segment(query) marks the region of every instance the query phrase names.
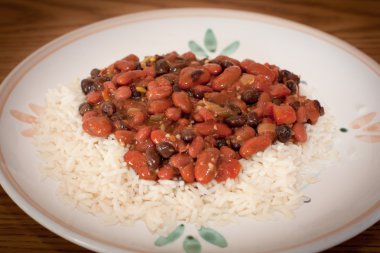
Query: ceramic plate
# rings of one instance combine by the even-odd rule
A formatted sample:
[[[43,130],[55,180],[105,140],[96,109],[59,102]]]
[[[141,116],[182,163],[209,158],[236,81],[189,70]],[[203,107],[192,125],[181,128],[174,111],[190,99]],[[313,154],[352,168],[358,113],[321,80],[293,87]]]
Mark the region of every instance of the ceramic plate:
[[[72,242],[100,252],[187,252],[302,252],[319,251],[337,244],[359,233],[380,219],[380,99],[380,68],[378,64],[356,49],[346,43],[324,33],[290,21],[253,13],[212,9],[173,9],[138,13],[114,18],[84,27],[57,39],[38,50],[17,66],[2,83],[0,95],[0,138],[1,184],[12,199],[27,213],[44,226]],[[195,227],[186,223],[173,232],[177,239],[163,246],[157,246],[156,240],[158,236],[150,233],[140,221],[133,226],[107,225],[97,218],[69,207],[56,195],[57,184],[51,180],[43,180],[37,168],[36,150],[27,136],[35,109],[32,104],[42,104],[47,89],[87,76],[92,68],[105,66],[130,53],[134,53],[141,57],[158,53],[166,53],[174,50],[180,52],[193,51],[200,55],[212,57],[222,53],[238,59],[250,58],[260,62],[269,62],[298,73],[316,92],[315,96],[330,109],[338,127],[336,148],[341,158],[339,165],[328,168],[320,175],[320,182],[309,186],[304,192],[312,199],[311,203],[304,205],[297,211],[294,219],[262,222],[247,219],[225,226],[211,228],[210,237],[221,236],[226,240],[222,245],[214,245],[203,239]],[[202,247],[196,251],[184,247],[184,242],[192,238],[197,239]],[[216,49],[211,51],[209,45],[203,45],[206,31],[212,32]]]

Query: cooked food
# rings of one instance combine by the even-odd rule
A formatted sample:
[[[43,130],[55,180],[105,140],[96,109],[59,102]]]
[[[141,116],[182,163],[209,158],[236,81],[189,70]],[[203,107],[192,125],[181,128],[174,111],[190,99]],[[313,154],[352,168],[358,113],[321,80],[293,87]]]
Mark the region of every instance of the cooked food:
[[[306,124],[315,124],[320,116],[324,114],[324,109],[317,100],[311,100],[299,94],[299,76],[273,65],[258,63],[248,59],[241,62],[225,56],[219,56],[212,60],[197,60],[194,54],[190,52],[181,55],[174,52],[164,55],[147,56],[142,62],[134,55],[130,55],[101,70],[95,69],[91,70],[91,76],[81,81],[81,88],[87,100],[79,106],[79,112],[82,116],[84,131],[93,136],[107,138],[111,133],[123,145],[128,145],[128,150],[123,157],[130,167],[134,169],[141,179],[156,180],[182,180],[188,183],[199,182],[205,185],[215,179],[218,182],[236,178],[240,172],[241,166],[238,160],[242,158],[248,158],[257,153],[264,150],[277,141],[284,142],[303,143],[307,141]]]

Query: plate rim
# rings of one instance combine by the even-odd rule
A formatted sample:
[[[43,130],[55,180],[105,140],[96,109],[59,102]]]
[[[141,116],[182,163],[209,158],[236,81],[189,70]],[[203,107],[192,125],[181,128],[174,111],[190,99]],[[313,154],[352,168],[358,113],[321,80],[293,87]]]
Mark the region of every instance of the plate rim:
[[[227,18],[257,21],[276,25],[305,33],[312,36],[323,40],[349,53],[369,67],[374,73],[380,76],[380,67],[378,63],[370,57],[355,47],[344,41],[332,35],[309,26],[290,20],[270,15],[253,12],[236,10],[232,10],[221,8],[170,8],[137,12],[118,16],[95,22],[78,28],[57,38],[37,49],[23,60],[5,77],[0,86],[0,119],[7,99],[24,75],[30,71],[35,63],[41,62],[45,58],[69,44],[99,31],[103,31],[114,27],[147,20],[147,16],[151,19],[158,19],[178,17],[187,17],[198,16],[216,18]],[[57,222],[58,218],[50,215],[46,215],[47,212],[30,198],[17,183],[8,169],[0,146],[0,183],[11,199],[28,215],[46,228],[60,236],[74,243],[89,249],[100,251],[124,252],[125,249],[132,252],[145,252],[143,251],[123,246],[123,248],[115,247],[106,242],[99,242],[99,239],[94,239],[89,236],[84,236],[77,232],[73,232],[68,224]],[[305,252],[305,250],[323,250],[338,244],[360,233],[375,223],[380,219],[380,199],[372,207],[365,212],[349,222],[334,230],[299,244],[280,249],[279,250],[285,252]],[[16,80],[12,86],[10,82],[14,79]],[[162,14],[166,14],[163,18]]]

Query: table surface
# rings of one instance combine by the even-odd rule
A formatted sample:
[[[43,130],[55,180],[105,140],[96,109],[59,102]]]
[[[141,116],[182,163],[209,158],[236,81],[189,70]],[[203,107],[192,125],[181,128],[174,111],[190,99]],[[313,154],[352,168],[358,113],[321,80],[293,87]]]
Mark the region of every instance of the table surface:
[[[302,1],[298,0],[284,1],[277,0],[247,1],[240,0],[236,1],[191,0],[177,1],[172,0],[158,1],[119,1],[85,0],[81,1],[65,0],[0,0],[0,82],[22,60],[35,50],[59,36],[85,25],[101,20],[115,16],[141,11],[165,8],[192,7],[216,7],[257,12],[276,16],[302,23],[321,30],[342,39],[363,51],[379,63],[380,59],[380,0],[351,1],[338,0],[318,0]],[[36,222],[23,212],[7,195],[0,186],[0,252],[87,252],[89,251],[71,243],[49,231]],[[380,252],[380,221],[367,230],[342,244],[328,250],[325,252]]]

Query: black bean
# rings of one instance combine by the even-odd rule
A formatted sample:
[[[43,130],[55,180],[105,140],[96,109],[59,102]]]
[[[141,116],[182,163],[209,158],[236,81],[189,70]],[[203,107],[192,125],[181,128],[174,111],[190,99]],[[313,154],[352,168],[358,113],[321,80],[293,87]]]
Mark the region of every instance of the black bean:
[[[83,103],[79,106],[79,112],[81,116],[82,116],[87,112],[92,110],[92,106],[88,103],[85,102]]]
[[[292,135],[292,131],[288,126],[284,125],[278,125],[280,126],[276,126],[276,131],[277,139],[281,142],[285,143],[290,140],[290,139]]]
[[[228,103],[226,106],[233,111],[234,114],[238,115],[242,114],[242,112],[239,106],[232,104]]]
[[[100,70],[95,68],[91,70],[90,74],[92,78],[98,77],[100,73]]]
[[[253,89],[252,90],[248,90],[244,91],[241,95],[241,100],[243,100],[246,104],[251,105],[257,102],[260,96],[260,91]]]
[[[168,142],[162,141],[164,142],[161,142],[156,145],[156,149],[157,151],[162,157],[167,158],[171,157],[172,155],[176,153],[176,151],[173,145]]]
[[[102,76],[97,76],[96,78],[95,76],[95,81],[102,86],[101,89],[103,89],[103,85],[102,84],[107,81],[110,81],[111,79],[110,77]]]
[[[190,75],[191,78],[193,82],[194,82],[198,81],[200,77],[203,73],[203,71],[199,69],[195,69],[197,70],[192,71]]]
[[[197,99],[203,99],[204,95],[205,92],[200,90],[193,90],[193,97]]]
[[[138,91],[137,91],[135,86],[131,86],[130,89],[131,87],[132,94],[132,98],[137,99],[139,99],[141,97],[141,93]]]
[[[171,63],[170,70],[170,72],[180,72],[181,70],[182,69],[188,66],[189,64],[189,62],[183,59],[179,59],[175,61],[176,62]]]
[[[176,92],[182,91],[181,90],[181,89],[178,84],[174,84],[172,87],[173,91]]]
[[[244,125],[247,121],[247,116],[245,115],[234,115],[236,116],[231,116],[227,118],[224,119],[224,122],[230,127],[240,127]]]
[[[160,166],[161,162],[161,158],[154,147],[149,147],[146,151],[145,153],[148,165],[151,169],[156,169]]]
[[[295,101],[288,104],[296,111],[298,110],[298,109],[301,105],[299,101]]]
[[[101,104],[101,108],[102,112],[108,116],[112,116],[116,111],[116,106],[110,101],[105,101]]]
[[[272,101],[273,104],[280,105],[284,102],[284,98],[273,98]]]
[[[160,59],[155,62],[155,70],[157,75],[160,75],[168,73],[170,71],[170,67],[167,61],[163,59]]]
[[[223,70],[234,65],[233,63],[227,60],[223,60],[220,62],[220,66],[221,66]]]
[[[82,92],[86,95],[90,92],[96,90],[96,85],[94,81],[95,80],[89,79],[83,79],[81,82],[81,86]]]
[[[298,89],[298,85],[296,84],[294,80],[289,80],[287,81],[286,82],[286,86],[290,89],[291,93],[292,94],[296,94]]]
[[[283,83],[285,84],[288,80],[292,80],[298,85],[300,81],[300,77],[287,70],[282,70],[279,72],[278,81],[278,82]]]
[[[319,111],[320,116],[323,116],[325,112],[324,110],[324,106],[323,108],[318,100],[314,100],[314,102]]]
[[[181,131],[181,139],[186,142],[188,143],[192,142],[192,141],[196,136],[195,132],[191,129],[185,129]]]
[[[233,150],[238,151],[239,151],[239,150],[241,146],[241,145],[237,140],[233,139],[231,139],[229,145]]]
[[[113,125],[115,129],[120,130],[127,130],[129,129],[125,121],[121,119],[115,119],[117,120],[112,120]]]
[[[216,142],[216,146],[219,150],[222,146],[226,146],[227,144],[226,140],[224,139],[217,139]]]
[[[260,123],[260,119],[256,113],[254,112],[250,112],[249,114],[248,112],[247,119],[247,123],[249,126],[254,128],[255,127]]]

